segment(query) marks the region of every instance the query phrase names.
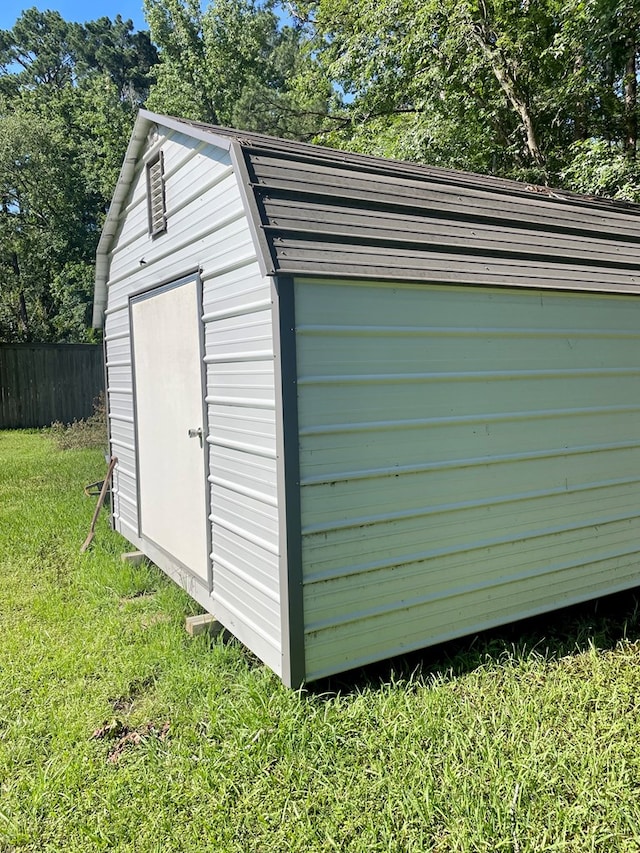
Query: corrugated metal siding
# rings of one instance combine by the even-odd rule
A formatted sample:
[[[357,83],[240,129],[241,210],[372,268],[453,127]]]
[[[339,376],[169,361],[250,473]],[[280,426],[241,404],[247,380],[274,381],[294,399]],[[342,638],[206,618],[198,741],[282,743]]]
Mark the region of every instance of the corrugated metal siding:
[[[640,581],[638,529],[640,487],[640,302],[637,297],[496,289],[300,280],[296,285],[296,306],[302,519],[307,672],[310,678],[636,584]]]
[[[228,627],[278,673],[282,672],[279,576],[279,555],[275,419],[275,381],[270,286],[260,272],[255,259],[204,281],[204,309],[207,375],[208,433],[213,534],[215,612]],[[244,257],[246,246],[238,246],[238,257]]]
[[[441,171],[410,164],[364,158],[320,148],[239,135],[255,203],[254,214],[266,236],[270,256],[266,266],[279,273],[451,283],[596,290],[621,292],[640,291],[640,213],[637,206],[619,204],[485,177]]]
[[[181,276],[198,265],[201,269],[206,346],[207,393],[214,566],[214,589],[211,609],[237,636],[265,660],[276,672],[281,672],[275,443],[274,364],[269,283],[259,273],[256,255],[228,153],[184,135],[160,130],[160,140],[145,153],[145,161],[162,147],[166,185],[167,233],[153,240],[149,237],[144,162],[140,162],[128,202],[123,210],[119,235],[111,252],[105,330],[112,453],[120,459],[114,477],[114,515],[116,529],[144,548],[138,536],[133,386],[128,305],[129,295]]]
[[[110,310],[105,319],[105,337],[107,397],[111,455],[117,457],[118,463],[113,473],[112,490],[112,510],[115,528],[126,537],[138,534],[135,443],[133,436],[134,412],[131,348],[128,308],[126,303],[116,311]],[[112,303],[107,302],[108,309]]]

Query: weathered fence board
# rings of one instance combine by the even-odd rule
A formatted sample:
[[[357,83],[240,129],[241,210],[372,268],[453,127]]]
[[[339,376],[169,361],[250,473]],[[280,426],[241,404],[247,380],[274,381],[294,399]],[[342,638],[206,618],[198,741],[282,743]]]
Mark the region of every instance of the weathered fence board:
[[[0,344],[0,428],[22,428],[47,426],[54,421],[69,422],[92,415],[93,401],[104,389],[104,375],[102,346],[90,344]]]

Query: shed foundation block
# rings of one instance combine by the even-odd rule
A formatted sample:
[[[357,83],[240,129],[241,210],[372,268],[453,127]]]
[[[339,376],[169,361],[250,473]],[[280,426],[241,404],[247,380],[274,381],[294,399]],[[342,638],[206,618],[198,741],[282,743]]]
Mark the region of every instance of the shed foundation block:
[[[140,551],[135,551],[131,552],[126,552],[120,555],[122,561],[131,565],[136,566],[140,565],[147,559],[145,554]]]
[[[223,631],[223,625],[211,614],[206,613],[199,615],[186,617],[185,624],[186,630],[189,635],[193,637],[206,633],[212,636],[216,636]]]

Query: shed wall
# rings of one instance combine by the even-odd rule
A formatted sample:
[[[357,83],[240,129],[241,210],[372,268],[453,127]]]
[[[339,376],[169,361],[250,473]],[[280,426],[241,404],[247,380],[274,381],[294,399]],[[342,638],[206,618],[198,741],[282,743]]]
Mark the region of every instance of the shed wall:
[[[295,289],[305,634],[308,679],[638,584],[640,578],[638,528],[640,476],[640,299],[628,296],[365,282],[298,280]]]
[[[205,429],[209,458],[213,555],[213,590],[194,588],[194,579],[183,580],[190,592],[275,670],[281,672],[281,646],[279,601],[278,510],[276,490],[275,381],[269,280],[261,275],[229,154],[215,146],[160,128],[160,140],[146,151],[134,178],[130,197],[122,213],[120,231],[109,257],[108,297],[105,330],[111,451],[119,460],[114,477],[113,513],[116,529],[176,578],[175,566],[139,536],[138,521],[133,383],[128,296],[180,277],[199,267],[202,280],[208,422]],[[144,163],[163,148],[167,212],[167,232],[153,240],[149,237]]]

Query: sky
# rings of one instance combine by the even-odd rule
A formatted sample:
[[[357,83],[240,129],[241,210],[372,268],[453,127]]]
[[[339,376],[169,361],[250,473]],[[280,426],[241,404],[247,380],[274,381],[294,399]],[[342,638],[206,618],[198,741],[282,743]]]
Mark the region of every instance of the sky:
[[[65,20],[82,23],[105,16],[113,19],[119,14],[125,19],[132,18],[135,29],[147,29],[143,11],[143,0],[92,0],[88,3],[81,0],[52,0],[46,2],[23,0],[4,0],[0,5],[0,29],[11,29],[24,9],[35,7],[43,11],[48,10],[58,11]]]

